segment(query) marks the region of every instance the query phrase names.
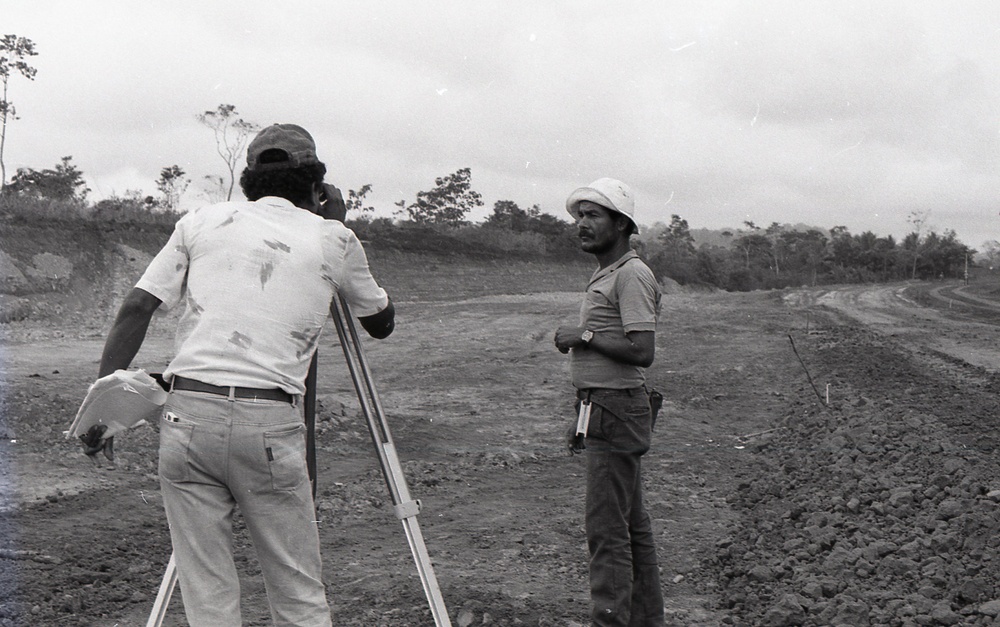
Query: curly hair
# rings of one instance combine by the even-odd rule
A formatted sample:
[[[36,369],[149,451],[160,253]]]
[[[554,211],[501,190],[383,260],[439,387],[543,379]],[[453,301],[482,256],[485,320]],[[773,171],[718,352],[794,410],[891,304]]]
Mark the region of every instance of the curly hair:
[[[240,179],[240,185],[246,198],[251,201],[255,201],[265,196],[275,196],[284,198],[298,206],[308,203],[311,200],[314,184],[322,184],[326,173],[326,165],[320,162],[293,168],[258,171],[252,171],[247,168],[243,170]],[[262,162],[265,161],[266,152],[262,157]]]

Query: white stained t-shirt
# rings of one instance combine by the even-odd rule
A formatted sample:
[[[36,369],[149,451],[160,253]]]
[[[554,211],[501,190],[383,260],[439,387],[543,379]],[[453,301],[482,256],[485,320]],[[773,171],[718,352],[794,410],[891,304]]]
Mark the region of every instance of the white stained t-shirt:
[[[306,375],[335,294],[342,293],[355,315],[362,317],[376,314],[388,305],[388,296],[371,275],[365,251],[354,233],[337,221],[327,220],[297,207],[284,198],[266,197],[254,202],[228,202],[203,207],[180,218],[167,244],[152,261],[136,285],[161,300],[166,310],[183,303],[175,344],[176,355],[163,374],[168,379],[176,374],[216,385],[282,389],[292,394],[303,394]]]

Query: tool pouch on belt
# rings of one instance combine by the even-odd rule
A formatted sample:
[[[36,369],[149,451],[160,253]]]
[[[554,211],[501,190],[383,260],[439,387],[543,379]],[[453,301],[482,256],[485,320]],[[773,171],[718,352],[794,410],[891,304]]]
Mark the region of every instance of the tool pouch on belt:
[[[586,442],[587,448],[596,447],[599,451],[641,455],[650,449],[651,441],[651,415],[649,401],[649,391],[642,387],[628,389],[591,389],[589,396],[592,411]]]
[[[663,395],[658,391],[654,389],[650,389],[649,394],[649,400],[651,412],[651,430],[655,430],[655,426],[658,415],[663,403]]]

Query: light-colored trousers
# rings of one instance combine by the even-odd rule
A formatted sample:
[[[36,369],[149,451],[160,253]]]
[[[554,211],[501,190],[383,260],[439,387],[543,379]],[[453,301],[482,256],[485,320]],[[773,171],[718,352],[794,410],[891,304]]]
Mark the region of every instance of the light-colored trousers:
[[[160,425],[159,474],[186,616],[192,627],[241,627],[239,582],[233,558],[232,520],[236,505],[240,508],[258,557],[275,626],[328,627],[332,623],[323,582],[317,522],[306,463],[304,427],[301,410],[288,402],[239,400],[229,401],[226,397],[199,392],[173,391],[166,403]]]

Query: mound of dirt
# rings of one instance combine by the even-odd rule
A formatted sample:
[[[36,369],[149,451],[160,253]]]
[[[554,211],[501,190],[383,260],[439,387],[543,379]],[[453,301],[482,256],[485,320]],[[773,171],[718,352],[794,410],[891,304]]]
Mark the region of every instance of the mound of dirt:
[[[79,324],[81,329],[99,329],[105,326],[127,292],[138,278],[148,262],[169,236],[170,230],[162,226],[117,224],[107,225],[81,220],[64,223],[28,224],[4,223],[0,240],[0,322],[47,321]]]
[[[852,328],[828,328],[805,341],[806,350],[821,360],[819,368],[836,376],[836,398],[830,405],[801,402],[787,409],[774,431],[752,443],[757,467],[728,500],[744,515],[732,534],[717,543],[716,562],[724,592],[723,603],[749,624],[782,627],[805,625],[995,625],[1000,611],[1000,563],[995,559],[1000,543],[1000,482],[995,471],[1000,444],[996,436],[978,436],[974,444],[956,436],[951,417],[995,404],[996,380],[987,388],[941,390],[933,373],[899,355],[906,352],[884,338]]]

